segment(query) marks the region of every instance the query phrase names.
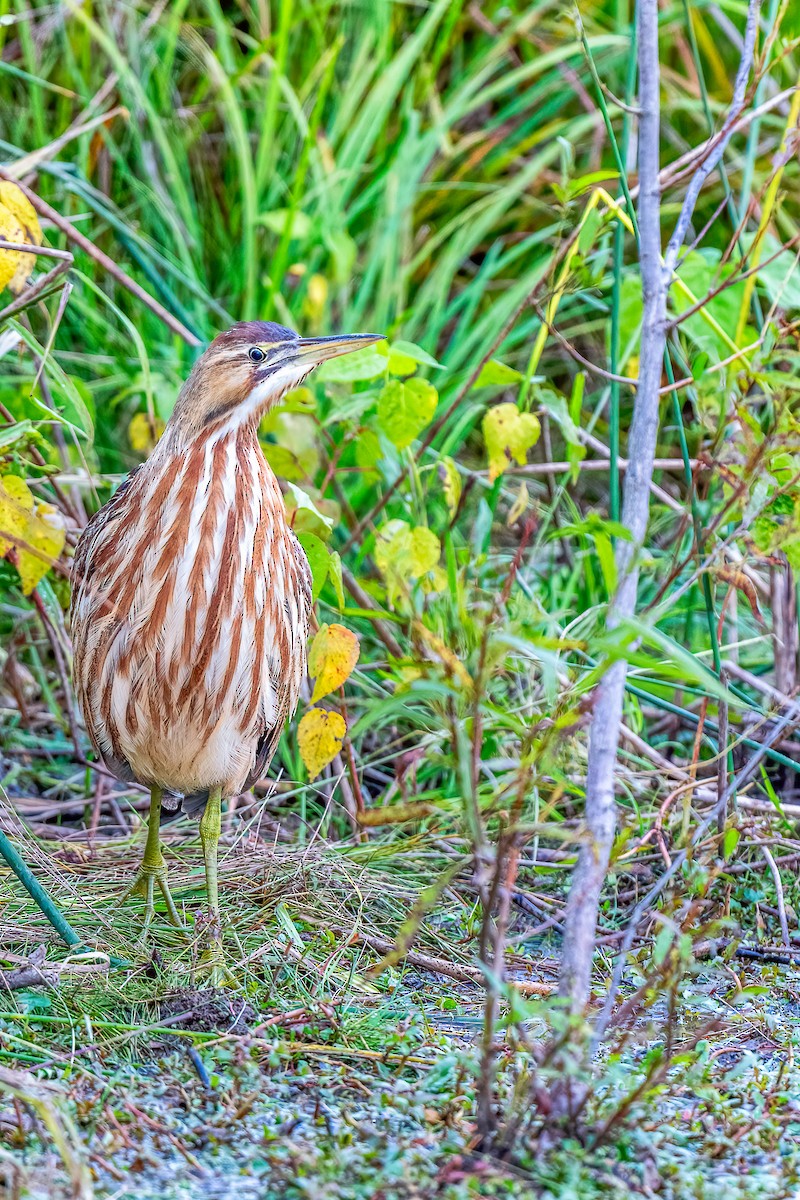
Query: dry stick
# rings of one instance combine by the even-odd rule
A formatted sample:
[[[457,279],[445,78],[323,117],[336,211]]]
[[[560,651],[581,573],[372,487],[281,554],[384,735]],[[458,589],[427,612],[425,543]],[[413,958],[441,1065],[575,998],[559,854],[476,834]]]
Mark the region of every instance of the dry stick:
[[[151,311],[163,321],[165,325],[191,346],[199,346],[202,341],[128,275],[122,268],[81,233],[75,226],[49,205],[27,186],[19,181],[13,180],[26,196],[36,211],[64,233],[71,242],[78,246]],[[5,171],[0,170],[0,179],[12,179]]]
[[[506,469],[506,475],[523,476],[535,476],[559,474],[569,472],[573,467],[580,472],[608,472],[611,466],[611,459],[585,459],[574,464],[567,461],[553,461],[529,464],[523,467],[513,466]],[[683,474],[686,470],[683,458],[659,458],[654,460],[654,470],[661,470]],[[627,470],[629,463],[628,459],[618,458],[618,468],[622,471]],[[700,460],[690,458],[690,465],[693,469],[697,467]]]
[[[70,252],[43,246],[37,246],[27,243],[12,242],[0,238],[0,250],[6,250],[61,260],[71,265],[74,258]]]
[[[62,261],[28,287],[13,301],[0,311],[0,321],[6,320],[16,313],[25,309],[52,287],[58,278],[68,270],[71,264],[72,257],[70,254],[69,261]]]
[[[704,180],[721,157],[736,123],[729,119],[690,184],[674,234],[661,265],[659,153],[660,139],[660,77],[657,0],[639,0],[638,53],[640,88],[638,224],[640,237],[640,268],[644,300],[639,378],[629,439],[629,467],[624,479],[622,523],[632,533],[632,542],[620,539],[617,544],[617,570],[620,586],[609,608],[608,625],[612,628],[635,613],[639,567],[637,554],[646,537],[650,490],[658,431],[661,376],[666,337],[666,300],[680,246]],[[598,688],[590,737],[585,813],[589,837],[580,849],[566,911],[565,933],[559,989],[575,1013],[584,1011],[590,995],[592,961],[599,900],[606,875],[615,826],[614,772],[619,738],[627,664],[624,658],[609,669]],[[745,40],[730,111],[737,114],[742,105],[752,59],[760,0],[750,0]],[[678,869],[680,854],[662,878],[670,877]],[[624,960],[624,944],[616,966]]]
[[[689,184],[679,217],[664,256],[664,276],[670,278],[674,269],[701,190],[706,179],[719,163],[730,138],[745,99],[747,85],[753,60],[760,8],[760,0],[750,0],[740,62],[736,77],[729,113],[718,135],[712,150],[698,167]],[[654,68],[658,75],[657,42]]]
[[[91,132],[99,126],[108,126],[112,120],[118,116],[129,117],[128,110],[122,106],[117,106],[81,124],[79,120],[75,122],[57,138],[47,145],[37,149],[10,164],[6,165],[5,169],[9,177],[17,181],[35,173],[41,165],[53,159],[70,142]],[[107,80],[103,87],[108,85]]]
[[[480,1073],[478,1084],[477,1124],[481,1138],[488,1139],[494,1135],[496,1124],[493,1105],[498,1047],[495,1039],[500,998],[500,987],[504,972],[506,936],[508,927],[511,899],[518,869],[519,855],[518,836],[512,832],[502,842],[508,844],[508,856],[499,850],[496,871],[503,874],[494,933],[493,960],[491,964],[491,976],[487,980]],[[485,913],[484,920],[489,921],[492,915]]]
[[[417,950],[408,950],[403,954],[402,961],[426,971],[445,975],[458,981],[473,983],[480,985],[485,984],[485,973],[480,969],[467,964],[460,964]],[[397,949],[395,940],[359,930],[355,932],[342,929],[304,912],[301,918],[307,922],[330,930],[335,934],[348,937],[351,943],[360,942],[379,954],[391,953]],[[552,994],[554,989],[551,985],[528,980],[512,979],[513,986],[524,995],[535,995],[546,996]]]
[[[629,467],[625,477],[622,523],[632,533],[632,541],[619,539],[617,549],[618,591],[609,608],[608,625],[612,628],[635,612],[638,565],[635,555],[645,538],[658,424],[659,394],[665,337],[666,289],[660,262],[660,187],[658,182],[660,126],[657,0],[640,0],[638,49],[640,86],[639,175],[640,265],[644,298],[639,379],[629,440]],[[582,1011],[588,1001],[599,898],[606,875],[615,826],[614,773],[622,711],[626,664],[624,660],[614,663],[599,686],[590,736],[585,813],[588,837],[581,846],[567,905],[559,991],[575,1014]]]
[[[657,499],[677,513],[685,514],[685,504],[682,504],[652,481],[652,470],[648,488]],[[610,460],[610,450],[603,442],[587,431],[579,429],[578,434],[581,441],[585,443],[597,453]],[[619,466],[621,461],[618,455],[617,462]]]
[[[772,874],[776,890],[778,911],[784,947],[790,946],[790,941],[786,910],[781,876],[772,853],[766,845],[761,845],[762,852]]]

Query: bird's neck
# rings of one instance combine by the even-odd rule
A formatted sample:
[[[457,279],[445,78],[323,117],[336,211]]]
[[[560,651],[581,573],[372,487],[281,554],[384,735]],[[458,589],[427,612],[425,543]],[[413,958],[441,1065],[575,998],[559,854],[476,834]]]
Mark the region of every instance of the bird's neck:
[[[263,457],[263,452],[258,438],[259,416],[255,415],[247,419],[242,419],[240,413],[235,413],[220,421],[197,428],[193,423],[170,419],[154,453],[167,457],[190,454],[223,441],[228,442],[232,439],[245,450],[253,450]]]

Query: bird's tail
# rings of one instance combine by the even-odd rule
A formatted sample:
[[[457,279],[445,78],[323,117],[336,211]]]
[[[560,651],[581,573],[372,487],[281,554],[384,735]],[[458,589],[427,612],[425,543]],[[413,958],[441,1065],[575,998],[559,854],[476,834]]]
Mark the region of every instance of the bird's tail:
[[[162,804],[161,819],[162,824],[176,819],[181,812],[193,819],[199,819],[203,813],[210,793],[206,790],[186,795],[169,791],[164,792]]]

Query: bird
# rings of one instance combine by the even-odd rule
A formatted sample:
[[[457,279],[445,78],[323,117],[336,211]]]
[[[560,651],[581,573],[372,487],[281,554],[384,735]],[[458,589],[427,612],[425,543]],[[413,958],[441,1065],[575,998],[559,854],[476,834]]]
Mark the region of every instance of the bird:
[[[215,987],[231,980],[223,952],[217,862],[222,802],[248,789],[267,771],[287,719],[295,712],[307,665],[306,646],[312,609],[311,576],[307,558],[288,521],[279,485],[257,438],[260,420],[322,362],[382,340],[373,334],[306,337],[271,321],[244,321],[219,334],[197,360],[180,391],[165,429],[147,460],[134,470],[86,524],[73,553],[70,617],[75,692],[90,741],[98,757],[119,780],[137,782],[150,790],[148,829],[141,866],[125,897],[144,897],[143,940],[155,915],[155,888],[160,889],[171,923],[182,925],[170,888],[159,833],[162,809],[178,805],[199,818],[208,907],[202,964]]]

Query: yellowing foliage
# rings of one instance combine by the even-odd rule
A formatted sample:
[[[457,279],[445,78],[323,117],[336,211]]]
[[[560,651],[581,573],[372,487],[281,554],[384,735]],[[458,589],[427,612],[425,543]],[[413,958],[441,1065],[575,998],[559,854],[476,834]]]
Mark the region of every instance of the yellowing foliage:
[[[444,585],[445,577],[439,565],[441,550],[439,538],[425,526],[412,527],[399,518],[388,522],[379,530],[375,545],[375,562],[386,583],[389,602],[394,604],[400,596],[406,594],[415,581],[422,580],[426,591],[437,590]]]
[[[514,461],[519,465],[525,465],[528,450],[537,442],[540,432],[540,423],[534,414],[520,411],[516,404],[508,402],[495,406],[485,414],[482,424],[489,462],[489,481],[494,482]]]
[[[9,558],[15,565],[19,574],[23,593],[29,596],[64,549],[65,531],[53,506],[35,500],[25,481],[18,477],[9,475],[0,479],[0,556]]]
[[[323,624],[315,635],[309,651],[308,662],[308,674],[316,679],[311,700],[312,704],[341,686],[350,676],[359,658],[360,648],[357,636],[350,630],[339,624]]]
[[[316,778],[320,773],[339,753],[346,731],[346,725],[342,716],[337,712],[312,707],[301,719],[298,729],[298,744],[301,756],[311,779]]]
[[[453,459],[445,456],[440,459],[437,465],[437,472],[442,488],[451,521],[455,518],[462,492],[461,478]]]
[[[128,426],[128,437],[132,449],[139,453],[150,454],[164,430],[165,422],[156,416],[151,423],[148,413],[140,412],[134,415]]]
[[[15,183],[0,179],[0,236],[2,240],[39,246],[42,242],[42,233],[36,212],[27,197]],[[18,251],[0,250],[0,291],[7,287],[15,294],[20,294],[35,265],[35,256]]]

